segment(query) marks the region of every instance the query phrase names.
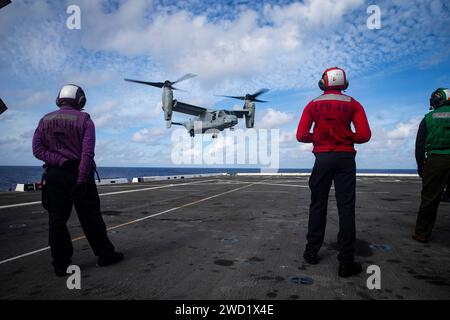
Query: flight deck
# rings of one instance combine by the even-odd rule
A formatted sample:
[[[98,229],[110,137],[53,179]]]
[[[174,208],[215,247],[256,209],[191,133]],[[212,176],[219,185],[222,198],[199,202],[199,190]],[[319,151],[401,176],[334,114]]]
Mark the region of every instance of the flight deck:
[[[338,277],[337,246],[336,242],[339,222],[333,189],[330,194],[328,220],[325,243],[319,254],[319,265],[310,265],[303,261],[302,255],[306,239],[310,193],[307,176],[238,175],[157,181],[131,184],[99,186],[102,213],[111,239],[117,250],[124,253],[126,259],[119,264],[103,268],[96,266],[97,260],[84,236],[74,210],[68,224],[74,247],[73,263],[81,268],[81,290],[68,290],[65,279],[54,276],[48,244],[48,217],[40,202],[40,192],[21,193],[11,192],[0,193],[0,299],[255,299],[335,299],[450,299],[450,203],[441,203],[432,241],[426,245],[411,240],[420,199],[421,181],[418,177],[358,176],[357,181],[357,228],[356,259],[363,264],[364,272],[357,276],[344,279]],[[365,271],[372,264],[381,268],[381,289],[368,290],[366,282],[369,275]]]

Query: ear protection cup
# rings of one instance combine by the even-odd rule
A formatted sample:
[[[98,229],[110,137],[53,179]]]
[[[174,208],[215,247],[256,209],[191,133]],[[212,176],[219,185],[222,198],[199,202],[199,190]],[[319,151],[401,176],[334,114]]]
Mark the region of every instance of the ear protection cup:
[[[349,82],[346,78],[345,83],[345,84],[342,90],[347,90],[349,85]]]
[[[432,96],[429,100],[430,104],[430,110],[434,110],[436,107],[438,103],[437,99],[435,97],[434,92]]]
[[[318,84],[319,88],[323,91],[325,91],[326,87],[325,89],[325,85],[323,79],[319,80]]]
[[[78,102],[78,109],[81,110],[83,109],[86,103],[87,98],[86,100],[85,96],[81,96]]]
[[[86,104],[87,100],[84,92],[81,88],[79,88],[80,96],[77,102],[78,108],[80,110],[82,110]]]

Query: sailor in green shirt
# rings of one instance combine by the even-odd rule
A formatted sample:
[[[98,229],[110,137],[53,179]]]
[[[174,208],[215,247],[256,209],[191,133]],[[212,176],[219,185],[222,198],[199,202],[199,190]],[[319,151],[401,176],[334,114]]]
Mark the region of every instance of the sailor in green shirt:
[[[431,235],[436,219],[438,207],[442,197],[445,188],[450,178],[450,90],[445,88],[439,88],[431,95],[430,104],[432,111],[427,114],[420,124],[416,140],[416,158],[418,169],[418,173],[423,180],[422,184],[421,203],[417,219],[415,231],[413,238],[420,242],[427,242]]]

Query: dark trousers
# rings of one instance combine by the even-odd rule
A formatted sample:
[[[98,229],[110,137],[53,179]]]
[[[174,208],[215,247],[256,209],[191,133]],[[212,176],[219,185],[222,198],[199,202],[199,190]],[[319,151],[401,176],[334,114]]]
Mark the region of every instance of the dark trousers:
[[[326,227],[328,198],[332,183],[334,180],[335,192],[339,216],[338,248],[339,248],[338,260],[342,262],[350,262],[354,261],[354,245],[356,236],[355,217],[355,203],[356,173],[355,154],[346,152],[329,152],[325,153],[317,153],[315,162],[309,182],[309,186],[311,190],[311,199],[306,251],[310,253],[317,253],[323,244]]]
[[[447,185],[442,197],[442,199],[446,201],[450,201],[450,178],[449,181],[448,180]]]
[[[106,255],[114,252],[114,247],[108,238],[105,224],[102,218],[100,208],[100,201],[95,182],[93,178],[87,182],[87,191],[86,196],[79,200],[75,201],[71,201],[71,192],[76,184],[77,176],[76,171],[55,167],[50,167],[46,169],[45,178],[45,186],[42,193],[43,203],[49,214],[49,243],[53,260],[54,267],[63,267],[70,264],[73,251],[71,237],[67,228],[67,223],[74,205],[82,228],[90,245],[96,256]]]
[[[430,236],[436,220],[438,207],[441,200],[444,189],[448,182],[450,177],[450,155],[439,155],[433,154],[428,157],[424,167],[423,176],[421,198],[421,203],[417,219],[415,230],[416,234],[428,237]]]

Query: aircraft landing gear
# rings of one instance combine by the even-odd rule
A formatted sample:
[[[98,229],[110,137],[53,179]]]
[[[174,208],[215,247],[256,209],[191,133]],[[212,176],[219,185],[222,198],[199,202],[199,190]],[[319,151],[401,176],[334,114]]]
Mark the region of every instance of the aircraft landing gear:
[[[192,128],[189,132],[190,136],[193,137],[195,136],[195,134],[193,129]]]

